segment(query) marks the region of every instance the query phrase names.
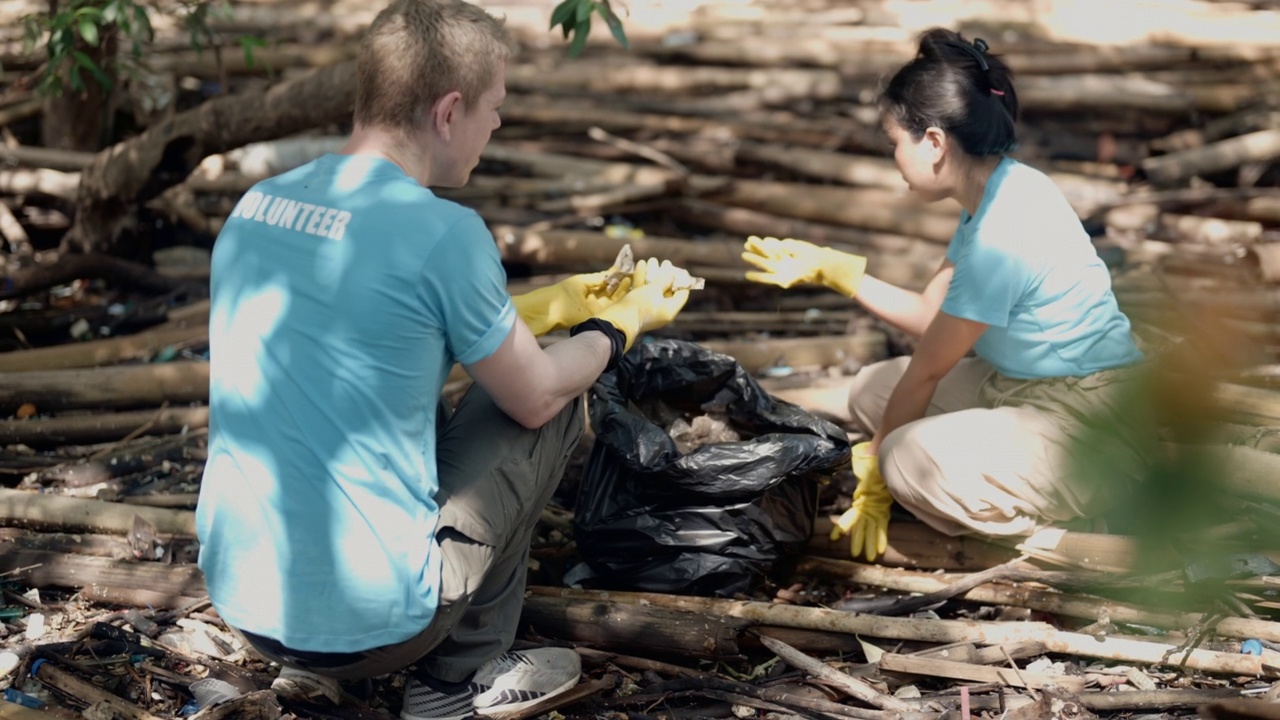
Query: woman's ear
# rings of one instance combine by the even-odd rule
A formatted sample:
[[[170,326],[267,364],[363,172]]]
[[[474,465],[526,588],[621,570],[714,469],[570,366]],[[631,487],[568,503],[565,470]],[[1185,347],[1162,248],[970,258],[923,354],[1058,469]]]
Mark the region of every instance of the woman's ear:
[[[940,163],[945,156],[948,148],[948,135],[940,128],[931,126],[925,130],[921,142],[928,153],[933,165]]]

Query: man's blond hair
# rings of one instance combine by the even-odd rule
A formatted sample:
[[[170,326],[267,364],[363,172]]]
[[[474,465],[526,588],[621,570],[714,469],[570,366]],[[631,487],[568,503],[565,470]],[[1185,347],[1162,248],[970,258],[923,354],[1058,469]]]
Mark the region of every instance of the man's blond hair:
[[[515,45],[503,22],[482,9],[463,0],[396,0],[376,16],[363,38],[358,57],[358,76],[354,119],[357,124],[403,130],[415,129],[426,112],[438,99],[455,90],[460,92],[465,106],[470,109],[493,83],[499,69],[514,52]]]

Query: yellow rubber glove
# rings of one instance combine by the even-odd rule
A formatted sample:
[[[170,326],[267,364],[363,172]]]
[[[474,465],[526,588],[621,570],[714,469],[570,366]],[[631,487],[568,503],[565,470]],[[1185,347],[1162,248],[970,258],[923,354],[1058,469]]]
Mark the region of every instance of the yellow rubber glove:
[[[637,263],[632,278],[631,290],[623,297],[594,316],[611,323],[626,336],[626,349],[630,349],[640,334],[669,324],[683,308],[689,297],[689,287],[692,283],[689,272],[666,261],[660,262],[653,258]]]
[[[833,542],[846,534],[851,535],[851,554],[854,558],[865,555],[867,561],[873,561],[885,552],[887,545],[887,531],[891,507],[893,500],[881,475],[877,456],[869,452],[869,441],[852,447],[852,469],[859,482],[853,494],[853,506],[839,518],[829,537]]]
[[[611,294],[608,290],[609,279],[614,273],[613,269],[596,273],[575,275],[555,284],[512,297],[517,313],[537,337],[558,330],[570,328],[598,314],[624,296],[632,286],[632,278],[623,278]]]
[[[821,285],[851,298],[855,295],[865,273],[867,261],[865,257],[842,252],[831,248],[821,247],[802,240],[752,236],[745,243],[742,259],[760,270],[745,273],[748,280],[788,288],[804,284]]]

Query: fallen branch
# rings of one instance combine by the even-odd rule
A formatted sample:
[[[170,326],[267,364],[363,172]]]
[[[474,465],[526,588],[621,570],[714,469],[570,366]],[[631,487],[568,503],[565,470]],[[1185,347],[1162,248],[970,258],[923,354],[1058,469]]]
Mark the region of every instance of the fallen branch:
[[[175,434],[208,427],[208,407],[193,407],[83,415],[73,415],[43,419],[14,420],[0,421],[0,444],[54,445],[65,444],[85,444],[116,441],[143,434],[158,435]]]
[[[1142,170],[1153,183],[1168,185],[1193,177],[1231,169],[1247,163],[1269,161],[1280,157],[1280,130],[1262,130],[1192,149],[1149,158],[1141,162]]]
[[[83,369],[70,369],[0,374],[0,412],[11,412],[26,403],[33,404],[39,413],[84,408],[103,408],[156,407],[166,403],[202,403],[208,401],[209,379],[209,363],[182,361],[178,362]]]
[[[70,498],[0,488],[0,524],[11,527],[19,527],[45,531],[106,533],[116,535],[126,535],[133,530],[135,519],[140,517],[152,526],[158,535],[172,535],[195,538],[195,512],[133,506],[94,500]]]
[[[836,670],[817,660],[810,657],[779,640],[761,635],[760,640],[771,651],[789,665],[813,677],[838,688],[850,696],[879,709],[897,712],[906,712],[911,710],[910,705],[890,695],[882,694],[863,681]]]
[[[582,613],[603,612],[615,604],[633,604],[639,607],[689,612],[708,617],[758,624],[796,627],[892,639],[939,643],[971,642],[989,645],[1028,641],[1042,642],[1048,652],[1128,662],[1186,667],[1212,673],[1275,677],[1280,676],[1280,667],[1274,667],[1262,657],[1195,649],[1187,651],[1170,644],[1089,635],[1058,631],[1045,623],[1025,622],[1006,623],[953,620],[910,619],[873,616],[855,616],[823,609],[764,603],[674,596],[652,593],[575,591],[555,588],[531,588],[532,595],[525,606],[552,599],[583,602]]]
[[[149,357],[167,347],[208,340],[207,324],[198,324],[191,327],[183,327],[164,330],[154,330],[121,337],[41,348],[0,353],[0,372],[10,372],[93,367]]]
[[[72,254],[60,256],[56,262],[48,264],[29,265],[0,280],[0,299],[17,298],[57,285],[63,284],[79,279],[92,278],[105,279],[147,292],[163,293],[172,291],[182,285],[182,281],[162,275],[143,265],[107,255],[88,255]]]

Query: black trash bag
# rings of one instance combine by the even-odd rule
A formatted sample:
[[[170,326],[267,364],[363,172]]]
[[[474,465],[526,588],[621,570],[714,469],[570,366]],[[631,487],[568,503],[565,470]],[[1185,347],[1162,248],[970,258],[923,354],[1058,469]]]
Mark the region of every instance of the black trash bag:
[[[596,436],[579,491],[575,513],[575,538],[586,569],[580,567],[576,582],[592,587],[725,597],[746,591],[784,556],[798,554],[810,540],[818,502],[818,478],[848,464],[851,450],[844,431],[792,404],[770,397],[734,359],[686,341],[661,340],[640,345],[629,352],[614,372],[603,374],[591,392],[590,417]],[[711,442],[683,454],[664,425],[673,410],[687,416],[721,412],[733,429],[749,437],[738,442]]]

